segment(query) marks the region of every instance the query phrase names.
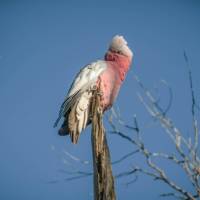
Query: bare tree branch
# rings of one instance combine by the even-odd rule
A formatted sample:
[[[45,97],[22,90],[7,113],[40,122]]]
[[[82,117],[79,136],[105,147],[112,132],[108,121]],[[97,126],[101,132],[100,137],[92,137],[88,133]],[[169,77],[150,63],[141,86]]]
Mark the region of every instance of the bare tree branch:
[[[116,135],[117,135],[126,140],[135,146],[136,146],[138,151],[145,157],[147,166],[152,170],[150,171],[137,166],[128,171],[119,173],[116,177],[125,177],[138,172],[150,176],[155,180],[159,180],[167,184],[175,192],[163,194],[162,197],[172,196],[175,198],[193,200],[200,197],[199,177],[200,175],[200,160],[197,153],[198,142],[195,140],[198,140],[197,136],[195,135],[193,144],[190,138],[185,138],[183,133],[176,127],[171,119],[166,115],[168,110],[171,106],[171,102],[168,105],[166,109],[162,109],[158,101],[147,88],[146,89],[140,80],[136,77],[138,84],[144,93],[144,98],[142,95],[138,94],[139,99],[149,113],[154,119],[159,121],[161,126],[162,126],[171,139],[180,158],[179,158],[174,154],[170,155],[165,153],[157,152],[152,152],[147,149],[142,139],[140,130],[136,116],[134,116],[134,125],[129,125],[124,122],[121,116],[115,110],[114,113],[115,113],[114,117],[118,124],[129,129],[137,133],[131,137],[121,131],[116,125],[113,120],[113,116],[109,118],[109,122],[113,130],[109,132]],[[193,194],[177,184],[168,177],[165,170],[161,169],[152,159],[155,158],[162,158],[170,161],[181,167],[188,177],[196,192]],[[170,87],[169,92],[170,96],[170,102],[172,99],[172,91]],[[197,120],[192,121],[196,123],[196,128],[197,126]],[[168,88],[168,84],[164,85]],[[194,109],[194,104],[191,108]],[[197,128],[195,130],[197,135]],[[194,92],[191,93],[194,95]]]
[[[82,164],[89,164],[89,161],[85,160],[83,160],[75,156],[68,152],[69,151],[64,150],[63,153],[71,159]]]
[[[119,159],[111,163],[114,164],[112,165],[117,164],[123,161],[133,155],[139,152],[139,150],[134,150],[136,151],[133,151],[123,156]]]
[[[194,149],[195,153],[194,155],[194,159],[197,159],[197,154],[199,138],[199,132],[197,124],[195,109],[196,107],[198,110],[198,106],[196,102],[195,95],[194,91],[193,82],[192,74],[189,62],[186,52],[184,50],[184,56],[185,60],[188,70],[189,81],[191,97],[192,104],[191,105],[191,109],[193,125],[194,133]]]
[[[103,111],[101,107],[100,94],[100,90],[95,90],[93,96],[91,109],[92,117],[92,130],[91,139],[92,143],[93,165],[94,189],[94,199],[97,200],[114,200],[116,199],[114,183],[114,178],[112,173],[112,169],[110,159],[110,155],[109,148],[107,144],[107,141],[104,128],[102,119],[103,115]]]

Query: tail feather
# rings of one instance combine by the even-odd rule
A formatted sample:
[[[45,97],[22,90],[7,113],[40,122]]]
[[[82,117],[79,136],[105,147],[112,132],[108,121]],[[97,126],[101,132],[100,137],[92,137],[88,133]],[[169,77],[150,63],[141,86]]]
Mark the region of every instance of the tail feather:
[[[90,104],[91,96],[92,96],[91,92],[85,91],[76,102],[75,104],[71,105],[70,109],[68,113],[66,113],[64,122],[62,126],[59,131],[59,135],[65,135],[69,134],[71,138],[72,143],[76,144],[78,141],[80,134],[86,127],[90,122]]]
[[[59,135],[61,136],[65,136],[69,134],[68,121],[68,114],[66,114],[65,117],[64,121],[61,127],[58,132]]]
[[[71,139],[72,143],[76,144],[79,136],[80,134],[80,132],[78,130],[78,123],[76,113],[77,102],[71,109],[71,110],[68,116],[68,126],[69,132]]]

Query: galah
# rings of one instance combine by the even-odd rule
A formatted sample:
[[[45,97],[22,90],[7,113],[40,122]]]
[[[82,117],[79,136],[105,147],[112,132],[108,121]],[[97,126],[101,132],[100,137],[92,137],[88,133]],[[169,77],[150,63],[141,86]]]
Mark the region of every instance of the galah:
[[[128,46],[126,40],[121,36],[117,35],[113,37],[113,38],[103,60],[97,60],[97,61],[87,65],[83,68],[79,72],[74,80],[62,105],[60,109],[59,116],[54,125],[55,128],[62,116],[64,117],[64,121],[61,127],[57,133],[62,136],[69,134],[73,143],[76,144],[81,133],[91,122],[91,102],[94,88],[99,88],[101,92],[101,104],[103,111],[105,111],[110,108],[113,104],[118,94],[121,85],[125,78],[127,72],[130,66],[132,61],[133,54]]]

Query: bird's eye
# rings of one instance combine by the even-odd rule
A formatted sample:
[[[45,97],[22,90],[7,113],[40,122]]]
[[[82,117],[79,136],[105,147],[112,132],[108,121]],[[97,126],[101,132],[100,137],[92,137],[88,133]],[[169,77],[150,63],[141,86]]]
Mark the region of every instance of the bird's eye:
[[[117,54],[123,54],[119,51],[116,51]]]

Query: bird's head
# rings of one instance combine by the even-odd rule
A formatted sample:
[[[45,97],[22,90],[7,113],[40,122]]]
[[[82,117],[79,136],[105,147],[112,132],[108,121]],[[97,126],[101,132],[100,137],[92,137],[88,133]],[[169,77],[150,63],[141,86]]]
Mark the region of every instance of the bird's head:
[[[109,47],[109,51],[121,54],[130,58],[131,60],[133,56],[133,53],[129,47],[128,48],[128,44],[127,41],[123,38],[125,37],[117,35],[115,36],[114,36],[111,42]]]

